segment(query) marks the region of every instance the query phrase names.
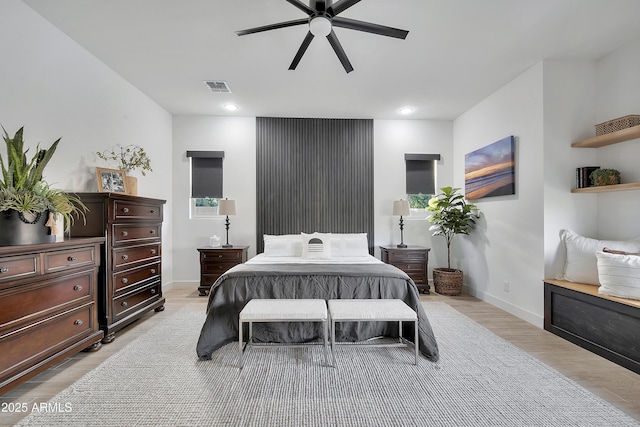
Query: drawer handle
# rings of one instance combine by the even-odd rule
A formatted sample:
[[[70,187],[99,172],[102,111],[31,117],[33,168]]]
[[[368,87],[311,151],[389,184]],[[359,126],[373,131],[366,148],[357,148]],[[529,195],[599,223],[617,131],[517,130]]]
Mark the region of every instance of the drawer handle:
[[[128,258],[128,255],[124,254],[121,258],[124,260],[128,260],[129,256]]]
[[[80,291],[84,288],[80,285],[75,285],[73,289],[76,291]]]
[[[153,288],[150,290],[152,295],[155,295],[156,294],[156,290]]]
[[[123,278],[122,277],[121,282],[124,284],[128,283],[128,279],[127,278]]]
[[[9,268],[5,267],[0,267],[0,273],[5,273],[9,271]]]
[[[151,249],[151,254],[155,255],[157,251],[155,250],[157,249]]]
[[[125,207],[122,209],[123,213],[127,213],[129,212],[129,208]]]
[[[154,214],[156,211],[153,209],[151,209],[150,212],[152,214]]]
[[[154,229],[150,230],[150,234],[155,234],[156,232],[156,230],[152,230]]]
[[[77,260],[77,257],[75,256],[70,256],[67,258],[69,259],[67,260],[72,262]]]
[[[220,254],[219,256],[218,254],[218,258],[222,258],[224,256]]]
[[[75,320],[74,324],[79,326],[83,324],[83,321],[80,319],[76,319],[78,320]]]
[[[128,237],[128,232],[126,231],[122,231],[122,236],[126,237],[127,235]]]
[[[151,274],[155,274],[156,273],[156,269],[152,268],[153,269],[150,269]]]
[[[125,301],[124,300],[121,304],[122,307],[127,307],[128,305],[129,304]]]

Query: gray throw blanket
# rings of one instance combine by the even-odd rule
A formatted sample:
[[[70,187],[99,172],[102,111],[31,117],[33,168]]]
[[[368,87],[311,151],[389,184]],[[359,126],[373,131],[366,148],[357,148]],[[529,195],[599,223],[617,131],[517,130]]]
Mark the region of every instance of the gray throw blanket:
[[[197,344],[197,356],[204,361],[210,359],[212,352],[230,342],[238,340],[238,328],[239,314],[247,302],[254,298],[271,299],[400,299],[417,312],[419,319],[419,350],[428,359],[435,362],[439,356],[437,343],[428,319],[419,299],[419,294],[413,281],[402,271],[392,265],[381,264],[242,264],[230,269],[217,280],[210,290],[206,319]],[[259,342],[309,342],[321,340],[321,324],[308,322],[286,323],[255,323],[253,327],[254,341]],[[345,322],[336,324],[336,341],[361,341],[380,336],[398,337],[398,322]],[[403,326],[403,336],[412,342],[414,337],[414,326],[408,323]]]

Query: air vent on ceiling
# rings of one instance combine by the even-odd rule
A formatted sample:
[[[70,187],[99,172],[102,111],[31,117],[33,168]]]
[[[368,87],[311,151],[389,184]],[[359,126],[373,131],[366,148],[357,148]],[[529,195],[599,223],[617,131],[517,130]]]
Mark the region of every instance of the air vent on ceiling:
[[[231,93],[231,92],[226,82],[222,81],[204,81],[205,84],[209,87],[212,92],[217,93]]]

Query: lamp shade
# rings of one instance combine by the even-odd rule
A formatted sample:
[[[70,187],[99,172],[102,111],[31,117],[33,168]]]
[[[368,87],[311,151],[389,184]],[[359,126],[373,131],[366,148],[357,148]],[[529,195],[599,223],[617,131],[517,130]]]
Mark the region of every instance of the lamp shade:
[[[236,213],[235,200],[223,199],[225,200],[219,200],[218,210],[218,214],[221,215],[236,215]]]
[[[410,215],[410,209],[408,200],[396,200],[398,201],[394,201],[393,208],[393,215],[400,216],[406,216]]]

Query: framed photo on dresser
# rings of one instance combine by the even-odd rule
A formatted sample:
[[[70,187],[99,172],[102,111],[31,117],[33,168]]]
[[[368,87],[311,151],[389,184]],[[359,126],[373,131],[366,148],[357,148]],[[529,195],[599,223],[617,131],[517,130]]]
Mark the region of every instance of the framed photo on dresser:
[[[102,168],[96,167],[96,174],[99,192],[127,193],[127,183],[125,177],[125,172],[121,170]]]

